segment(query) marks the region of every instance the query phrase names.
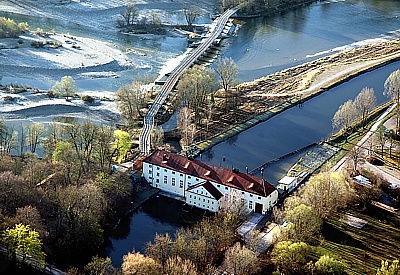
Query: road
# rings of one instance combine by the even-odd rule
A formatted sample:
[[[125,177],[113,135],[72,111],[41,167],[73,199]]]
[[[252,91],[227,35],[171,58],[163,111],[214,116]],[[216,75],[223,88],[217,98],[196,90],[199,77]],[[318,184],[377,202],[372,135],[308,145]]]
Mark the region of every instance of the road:
[[[179,66],[175,68],[171,74],[167,79],[160,92],[155,99],[144,118],[144,124],[139,139],[140,152],[144,155],[148,155],[151,149],[150,142],[150,135],[154,122],[154,118],[168,96],[170,92],[175,86],[184,70],[192,66],[197,59],[208,49],[221,34],[228,20],[234,13],[240,9],[240,5],[236,7],[227,10],[213,22],[211,31],[206,39],[187,57],[183,61]]]
[[[384,165],[380,166],[373,165],[365,161],[361,166],[372,171],[373,172],[379,175],[386,180],[391,183],[400,183],[400,175],[399,171],[396,171]],[[366,145],[368,140],[373,137],[378,127],[390,112],[394,109],[396,105],[394,104],[389,108],[381,115],[368,132],[355,146],[363,148],[369,147]],[[346,155],[331,169],[334,171],[339,171],[343,169],[348,160],[348,156]],[[384,124],[390,123],[392,122],[388,121]]]

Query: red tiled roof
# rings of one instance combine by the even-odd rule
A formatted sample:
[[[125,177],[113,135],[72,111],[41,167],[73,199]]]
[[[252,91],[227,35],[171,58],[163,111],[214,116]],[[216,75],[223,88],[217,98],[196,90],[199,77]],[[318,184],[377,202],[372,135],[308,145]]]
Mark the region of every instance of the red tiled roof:
[[[217,200],[218,200],[223,196],[221,192],[213,185],[207,179],[207,181],[197,184],[188,188],[188,190],[192,190],[197,188],[201,186],[202,186]]]
[[[267,196],[277,189],[273,186],[263,179],[247,174],[240,172],[235,172],[230,169],[217,166],[203,162],[199,160],[191,160],[183,156],[162,150],[158,150],[142,161],[156,165],[193,176],[245,191],[263,196]]]

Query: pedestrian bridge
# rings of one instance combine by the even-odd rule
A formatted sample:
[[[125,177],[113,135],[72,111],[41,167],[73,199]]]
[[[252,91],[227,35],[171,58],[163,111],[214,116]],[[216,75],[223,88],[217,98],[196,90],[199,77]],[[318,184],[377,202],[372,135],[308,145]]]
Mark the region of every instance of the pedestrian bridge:
[[[240,9],[241,5],[227,10],[213,21],[210,31],[205,39],[203,39],[201,43],[173,70],[166,80],[160,92],[156,97],[153,104],[152,104],[144,118],[144,124],[139,139],[139,144],[141,155],[148,155],[151,149],[150,142],[150,134],[154,124],[154,118],[157,113],[171,91],[175,86],[184,70],[192,66],[219,38],[223,32],[230,17]]]

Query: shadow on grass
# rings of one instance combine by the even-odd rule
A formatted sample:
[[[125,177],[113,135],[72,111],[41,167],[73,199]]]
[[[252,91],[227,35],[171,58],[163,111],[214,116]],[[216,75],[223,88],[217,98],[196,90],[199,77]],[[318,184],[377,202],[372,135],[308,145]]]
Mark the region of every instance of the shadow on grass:
[[[325,240],[333,242],[338,244],[345,245],[357,248],[364,250],[366,247],[363,243],[355,239],[349,235],[342,231],[327,223],[323,224],[322,232],[323,236],[324,236]]]

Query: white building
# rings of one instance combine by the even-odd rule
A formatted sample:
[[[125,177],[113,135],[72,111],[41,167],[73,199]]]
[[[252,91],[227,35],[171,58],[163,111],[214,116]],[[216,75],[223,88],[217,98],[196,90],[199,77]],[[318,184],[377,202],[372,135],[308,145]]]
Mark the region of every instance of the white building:
[[[297,177],[292,177],[286,176],[284,177],[277,182],[279,183],[277,187],[277,188],[283,192],[289,192],[293,190],[297,185],[298,181],[297,182]]]
[[[248,210],[263,214],[272,209],[278,199],[278,193],[275,187],[270,184],[263,179],[241,172],[205,163],[199,160],[192,160],[180,155],[161,150],[158,150],[151,155],[143,160],[143,177],[154,187],[184,197],[187,204],[191,205],[214,212],[218,210],[222,201],[222,197],[228,197],[230,193],[239,195],[241,200],[246,203]]]

